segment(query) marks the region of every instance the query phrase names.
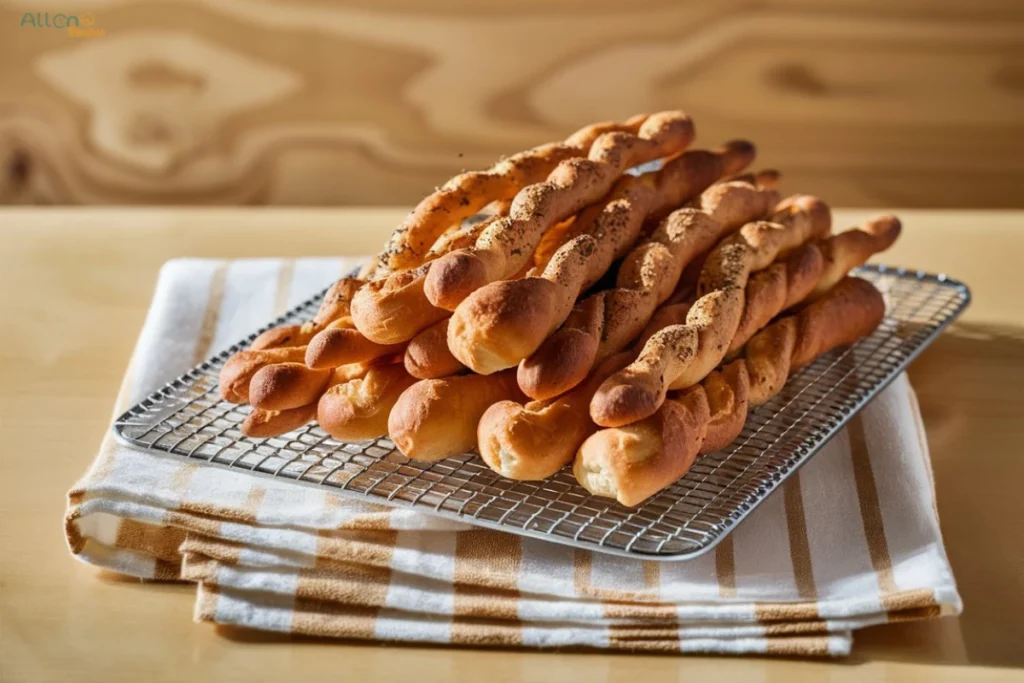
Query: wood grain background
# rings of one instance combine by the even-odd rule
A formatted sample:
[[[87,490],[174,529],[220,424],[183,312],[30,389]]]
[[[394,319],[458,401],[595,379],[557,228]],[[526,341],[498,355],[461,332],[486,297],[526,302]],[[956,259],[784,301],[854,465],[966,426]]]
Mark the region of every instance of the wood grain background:
[[[205,0],[111,0],[35,2],[0,1],[0,203],[178,204],[410,204],[460,169],[485,167],[502,154],[562,136],[582,123],[666,108],[684,108],[694,115],[702,144],[744,135],[757,141],[763,164],[783,169],[789,189],[818,193],[836,206],[1024,207],[1024,3],[1017,0],[630,0]],[[59,30],[18,26],[25,12],[92,13],[104,37],[74,38]]]

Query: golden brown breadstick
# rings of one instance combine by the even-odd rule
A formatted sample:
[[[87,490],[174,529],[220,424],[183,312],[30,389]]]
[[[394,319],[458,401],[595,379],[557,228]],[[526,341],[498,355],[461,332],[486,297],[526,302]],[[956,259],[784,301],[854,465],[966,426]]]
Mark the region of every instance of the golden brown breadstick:
[[[278,411],[296,408],[314,402],[326,388],[332,375],[332,369],[320,370],[309,369],[303,362],[287,362],[264,366],[252,376],[249,388],[249,401],[252,406],[265,410]]]
[[[687,147],[693,138],[693,126],[689,116],[681,112],[664,112],[647,118],[636,134],[621,132],[606,133],[595,141],[587,158],[575,158],[561,162],[544,182],[528,186],[516,195],[507,218],[497,221],[481,234],[474,247],[449,253],[434,262],[425,284],[426,296],[434,305],[452,311],[470,294],[490,282],[509,278],[527,262],[546,230],[604,196],[622,172],[633,166],[660,158],[673,156]]]
[[[586,377],[595,363],[622,349],[641,332],[658,306],[669,297],[676,287],[684,268],[691,260],[712,247],[724,234],[768,213],[777,199],[775,191],[740,182],[730,182],[712,186],[701,195],[701,209],[685,208],[670,214],[646,240],[631,251],[619,269],[615,288],[598,293],[582,301],[575,307],[563,326],[540,345],[519,367],[518,376],[521,388],[530,396],[539,399],[555,396],[569,389]]]
[[[298,428],[315,419],[320,395],[316,399],[305,405],[292,409],[272,411],[254,408],[241,427],[241,431],[247,436],[255,438],[266,438],[280,435]],[[334,369],[325,390],[332,386],[364,376],[371,366],[361,363],[341,366]]]
[[[418,267],[394,272],[383,278],[368,282],[353,295],[352,316],[357,329],[368,339],[383,345],[397,344],[411,339],[416,333],[441,320],[449,317],[450,313],[434,306],[428,301],[424,292],[424,283],[428,272],[440,254],[431,251],[432,258]],[[474,227],[473,234],[478,235],[490,224],[504,216],[502,211],[482,221]],[[459,241],[452,241],[450,245],[457,245]]]
[[[369,340],[358,331],[347,324],[348,318],[331,324],[316,334],[309,342],[304,359],[307,366],[313,369],[328,369],[342,365],[367,361],[386,356],[402,353],[404,349],[402,344],[383,345]]]
[[[714,152],[699,150],[686,152],[665,164],[657,173],[622,177],[605,198],[582,212],[573,227],[579,235],[556,251],[546,268],[531,277],[493,282],[475,291],[456,308],[450,325],[448,342],[453,354],[474,371],[485,374],[513,366],[534,352],[547,336],[565,320],[579,294],[598,280],[616,259],[621,259],[639,237],[646,218],[668,207],[676,207],[700,193],[721,177],[748,164],[754,156],[753,145],[745,141],[734,141]]]
[[[584,155],[596,139],[608,132],[637,132],[648,116],[639,114],[624,123],[606,122],[589,125],[575,132],[565,142],[546,144],[505,158],[486,171],[463,173],[452,178],[443,186],[422,200],[396,230],[380,259],[388,271],[397,271],[422,265],[424,256],[445,230],[478,212],[493,201],[511,200],[523,187],[541,181],[564,160]]]
[[[806,244],[796,249],[786,258],[751,276],[746,286],[745,303],[738,327],[728,347],[728,354],[737,354],[754,333],[766,326],[776,315],[808,297],[822,276],[826,265],[820,249],[816,244]]]
[[[635,358],[635,352],[626,351],[604,360],[587,381],[555,399],[522,403],[511,399],[493,403],[481,416],[477,429],[477,443],[481,456],[491,469],[508,478],[520,480],[540,480],[552,475],[572,460],[580,444],[596,429],[589,417],[589,402],[600,383],[612,373],[625,366]]]
[[[898,238],[901,232],[901,222],[893,215],[884,215],[868,221],[860,227],[845,231],[822,243],[821,247],[825,262],[825,271],[815,288],[812,298],[818,297],[830,289],[852,269],[863,264],[873,255],[888,249]]]
[[[740,432],[746,415],[746,405],[755,406],[768,401],[783,387],[782,378],[835,347],[850,343],[871,333],[884,318],[885,306],[881,295],[868,281],[847,277],[822,297],[795,315],[780,319],[754,336],[746,346],[747,356],[714,375],[715,385],[709,386],[708,380],[684,391],[676,398],[665,402],[653,416],[626,426],[601,430],[590,436],[577,453],[574,469],[577,480],[592,493],[617,499],[623,505],[634,506],[668,486],[686,473],[698,453],[722,448]],[[742,377],[738,366],[746,367],[747,381]],[[713,417],[718,423],[709,431]],[[748,391],[746,402],[741,398]]]
[[[401,364],[375,365],[368,369],[364,375],[332,386],[320,397],[317,409],[317,419],[321,427],[334,438],[344,441],[362,441],[383,436],[387,433],[388,414],[403,391],[417,381],[407,373]]]
[[[263,367],[278,363],[292,363],[303,362],[305,355],[305,347],[284,347],[260,350],[243,350],[230,357],[221,369],[219,377],[219,388],[222,398],[233,403],[249,403],[250,384],[254,375]]]
[[[398,448],[408,457],[423,461],[433,461],[468,452],[476,446],[477,425],[481,416],[488,407],[499,401],[521,399],[522,395],[516,383],[514,373],[510,371],[489,376],[470,374],[417,382],[404,392],[392,408],[388,422],[388,433]]]
[[[424,291],[424,284],[434,261],[429,259],[368,283],[358,293],[353,304],[353,316],[356,326],[367,338],[382,344],[391,344],[409,340],[423,329],[449,315],[430,303]],[[548,176],[555,166],[546,164],[555,157],[544,156],[556,146],[546,146],[539,158],[530,150],[510,165],[499,164],[489,172],[460,176],[423,202],[409,217],[413,224],[425,221],[423,244],[438,226],[450,223],[454,216],[472,215],[471,207],[479,208],[497,199],[501,210],[526,185],[535,183]],[[594,141],[609,133],[629,134],[637,132],[647,117],[643,115],[629,120],[624,124],[597,124],[578,131],[560,148],[571,157],[584,156]],[[407,259],[419,253],[422,248],[411,249],[409,234],[403,233],[396,236],[398,247],[393,258]],[[474,231],[474,245],[496,224],[495,219],[502,218],[503,210]],[[520,266],[524,266],[535,251],[531,246]],[[441,258],[446,255],[432,249],[427,253]],[[478,194],[469,194],[473,187]]]
[[[447,318],[422,331],[408,343],[404,356],[405,369],[413,376],[419,379],[435,379],[452,375],[465,368],[451,353],[447,344],[447,330],[449,319]]]
[[[349,315],[352,295],[364,282],[357,277],[345,277],[332,284],[325,293],[317,313],[311,320],[303,324],[284,326],[268,330],[257,337],[250,346],[249,350],[258,350],[291,346],[305,346],[317,332],[330,324],[345,320],[344,326],[349,327],[353,326]]]
[[[653,414],[664,401],[668,390],[685,388],[699,382],[725,357],[730,343],[738,328],[743,311],[747,280],[752,271],[764,269],[780,254],[793,249],[810,240],[822,238],[830,230],[831,222],[827,207],[814,197],[803,197],[791,203],[773,216],[775,222],[761,221],[750,223],[718,245],[705,262],[698,285],[699,297],[687,313],[687,324],[664,328],[648,339],[636,362],[607,380],[595,395],[591,405],[591,416],[597,424],[604,426],[625,425]]]
[[[267,438],[281,435],[304,426],[315,418],[318,405],[315,401],[309,404],[295,408],[281,411],[271,411],[255,409],[246,417],[240,429],[243,434],[251,438]]]
[[[680,478],[692,464],[698,453],[710,415],[706,393],[701,389],[684,393],[679,400],[667,402],[655,415],[624,428],[600,430],[591,435],[578,450],[573,467],[574,476],[583,488],[595,495],[617,499],[622,505],[635,506]]]
[[[606,378],[634,360],[643,343],[642,338],[632,351],[619,353],[605,361],[585,382],[557,398],[523,405],[510,401],[494,404],[484,414],[478,428],[479,449],[486,463],[499,474],[514,479],[539,479],[549,476],[571,460],[586,437],[597,429],[589,417],[589,403],[596,390]],[[741,369],[729,369],[723,380],[712,377],[707,380],[714,433],[707,439],[725,438],[736,425],[729,408],[734,404],[746,401],[746,376]],[[672,325],[684,320],[690,303],[664,305],[656,311],[651,324]],[[794,289],[805,275],[797,269],[792,269]],[[757,298],[748,299],[747,305],[760,305]],[[769,267],[781,265],[786,274],[785,259]],[[658,330],[648,328],[648,336]]]

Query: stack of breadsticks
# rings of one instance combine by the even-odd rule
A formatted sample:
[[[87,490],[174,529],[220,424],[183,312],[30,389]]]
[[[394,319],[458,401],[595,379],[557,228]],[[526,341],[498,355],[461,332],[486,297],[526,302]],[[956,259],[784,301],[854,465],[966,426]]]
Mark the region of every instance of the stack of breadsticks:
[[[788,375],[830,349],[869,334],[885,315],[881,296],[868,282],[847,277],[848,271],[894,243],[901,224],[889,215],[833,235],[830,210],[820,199],[802,194],[780,199],[776,172],[744,173],[756,154],[752,143],[736,139],[715,150],[687,150],[695,135],[688,115],[673,111],[585,127],[564,140],[511,156],[485,171],[460,174],[422,201],[399,226],[384,249],[355,277],[339,280],[328,291],[316,316],[305,324],[269,330],[226,363],[220,376],[222,397],[254,407],[242,429],[250,437],[276,436],[315,420],[337,440],[356,441],[388,436],[408,458],[432,461],[478,448],[487,465],[512,479],[543,479],[572,463],[578,482],[593,493],[635,505],[680,478],[699,454],[722,448],[739,435],[749,407],[762,404],[780,391]],[[641,174],[626,170],[660,160],[659,170]]]

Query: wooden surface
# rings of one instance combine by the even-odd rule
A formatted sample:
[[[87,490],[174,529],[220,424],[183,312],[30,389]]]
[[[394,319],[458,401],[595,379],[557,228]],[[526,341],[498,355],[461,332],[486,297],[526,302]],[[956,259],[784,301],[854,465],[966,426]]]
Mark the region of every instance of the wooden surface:
[[[912,377],[920,396],[934,461],[940,515],[949,555],[966,607],[961,618],[877,627],[856,634],[854,656],[845,662],[487,651],[293,641],[191,623],[193,589],[177,585],[146,585],[104,574],[72,560],[63,544],[61,528],[65,492],[88,465],[109,422],[114,396],[148,305],[160,263],[174,256],[246,257],[367,253],[379,245],[404,212],[397,210],[0,210],[0,363],[4,369],[0,401],[0,681],[138,681],[313,680],[478,681],[579,680],[584,681],[743,680],[799,682],[1021,680],[1024,663],[1024,541],[1022,537],[1024,461],[1020,456],[1024,435],[1024,284],[1018,264],[1024,249],[1024,212],[901,212],[907,231],[885,260],[953,274],[971,284],[975,299],[962,321],[913,364]],[[839,227],[852,224],[862,213],[847,211],[836,214]]]
[[[0,203],[406,205],[463,168],[484,168],[498,156],[564,135],[583,123],[665,108],[684,108],[694,115],[701,145],[745,135],[760,144],[762,164],[780,167],[797,187],[844,206],[1024,207],[1024,3],[1014,0],[498,0],[279,0],[198,2],[139,0],[0,1]],[[57,29],[21,26],[25,11],[90,15],[101,37],[77,38]]]

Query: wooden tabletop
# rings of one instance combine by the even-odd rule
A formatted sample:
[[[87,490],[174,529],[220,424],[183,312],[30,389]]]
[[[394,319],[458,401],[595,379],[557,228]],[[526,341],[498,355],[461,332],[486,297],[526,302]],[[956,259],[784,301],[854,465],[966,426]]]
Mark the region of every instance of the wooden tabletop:
[[[920,397],[934,462],[941,524],[966,611],[960,618],[876,627],[856,634],[853,657],[841,662],[731,658],[575,654],[324,643],[196,625],[191,620],[193,589],[183,585],[144,585],[85,567],[71,559],[62,540],[63,495],[90,462],[108,424],[115,394],[145,314],[161,262],[177,256],[236,257],[360,254],[374,252],[404,212],[400,210],[136,209],[0,209],[0,364],[0,681],[72,680],[189,681],[324,679],[432,681],[619,680],[913,681],[1021,679],[1024,662],[1024,457],[1024,276],[1024,212],[899,212],[907,228],[902,239],[885,257],[886,262],[946,272],[971,284],[975,300],[960,322],[914,363],[911,374]],[[850,226],[868,212],[839,211],[836,225]]]

